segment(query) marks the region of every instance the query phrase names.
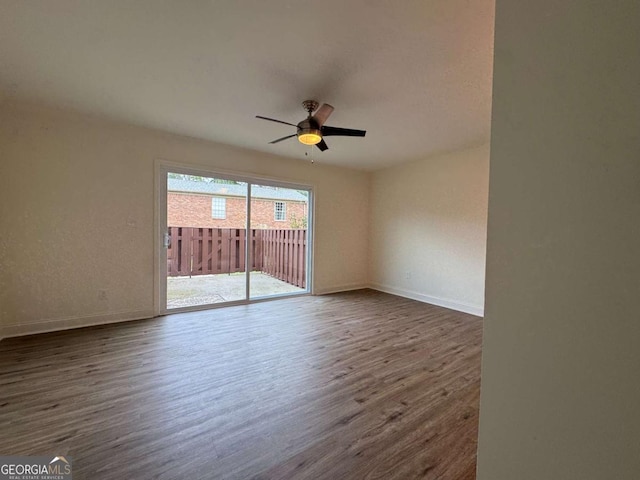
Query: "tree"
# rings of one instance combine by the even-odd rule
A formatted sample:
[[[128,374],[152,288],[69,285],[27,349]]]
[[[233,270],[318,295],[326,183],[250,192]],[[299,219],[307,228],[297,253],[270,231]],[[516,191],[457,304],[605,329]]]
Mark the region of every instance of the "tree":
[[[207,183],[230,184],[240,184],[242,183],[232,180],[216,178],[200,176],[191,175],[169,172],[168,174],[168,178],[182,180]]]
[[[291,214],[290,219],[290,227],[293,229],[306,229],[307,227],[307,218],[308,217],[304,216],[299,219],[297,218],[295,214]]]

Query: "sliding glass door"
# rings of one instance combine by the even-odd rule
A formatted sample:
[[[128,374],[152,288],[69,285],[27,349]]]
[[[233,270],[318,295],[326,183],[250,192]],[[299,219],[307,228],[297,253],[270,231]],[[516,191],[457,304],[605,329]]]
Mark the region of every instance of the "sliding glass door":
[[[250,178],[203,174],[192,170],[166,167],[159,174],[161,212],[159,229],[161,234],[160,311],[182,311],[286,295],[310,292],[310,208],[312,193],[308,187],[287,185],[261,180],[257,183]]]

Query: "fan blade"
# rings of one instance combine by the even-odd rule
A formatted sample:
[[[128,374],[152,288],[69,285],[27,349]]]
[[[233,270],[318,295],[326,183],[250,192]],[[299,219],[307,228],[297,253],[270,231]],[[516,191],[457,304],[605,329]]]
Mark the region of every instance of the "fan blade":
[[[297,136],[297,134],[294,134],[290,135],[277,139],[268,143],[273,144],[274,144],[290,138]]]
[[[325,142],[326,141],[322,140],[320,142],[315,145],[322,151],[324,151],[328,149],[329,148]]]
[[[256,115],[256,119],[257,118],[270,121],[279,123],[296,127],[298,126],[287,122],[286,122],[274,119],[267,117]]]
[[[313,117],[315,119],[319,126],[322,126],[326,121],[333,111],[334,107],[329,104],[325,103],[318,109]]]
[[[363,137],[366,135],[366,131],[362,130],[350,129],[336,127],[324,126],[320,129],[323,136],[342,136]]]

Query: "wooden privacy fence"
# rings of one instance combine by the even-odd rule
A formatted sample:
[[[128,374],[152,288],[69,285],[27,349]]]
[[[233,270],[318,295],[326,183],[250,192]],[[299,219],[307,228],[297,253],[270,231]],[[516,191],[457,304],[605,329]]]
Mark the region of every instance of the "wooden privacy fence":
[[[260,233],[261,238],[262,260],[261,271],[271,276],[288,283],[300,287],[305,288],[306,276],[306,230],[300,229],[270,229],[266,230],[254,230]]]
[[[178,227],[169,227],[170,241],[167,257],[167,271],[169,276],[187,276],[241,272],[245,272],[246,260],[245,243],[246,239],[246,229]],[[306,288],[306,229],[251,229],[249,237],[252,261],[250,271],[259,271],[278,279],[302,288]]]

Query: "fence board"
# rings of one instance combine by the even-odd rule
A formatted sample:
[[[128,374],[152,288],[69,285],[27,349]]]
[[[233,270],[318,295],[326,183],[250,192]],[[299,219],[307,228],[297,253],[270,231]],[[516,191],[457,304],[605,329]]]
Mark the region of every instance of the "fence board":
[[[189,272],[189,276],[192,270],[191,267],[191,255],[192,233],[192,228],[186,227],[181,228],[180,245],[180,260],[179,269],[184,272]]]
[[[175,245],[176,237],[177,239],[176,227],[171,227],[168,229],[169,237],[171,240],[167,249],[167,263],[168,261],[167,270],[167,274],[170,276],[177,276],[177,267],[175,264],[175,256],[176,250]]]
[[[263,230],[257,229],[252,229],[252,235],[253,271],[261,271],[263,268],[264,255],[263,250],[264,245],[263,234]]]
[[[245,249],[246,241],[246,230],[241,228],[238,232],[239,234],[237,244],[239,258],[238,263],[238,268],[243,267],[242,269],[243,271],[246,264],[246,247]]]
[[[202,261],[201,234],[201,229],[194,228],[191,242],[192,246],[192,260],[191,258],[192,265],[191,270],[193,274],[200,274],[202,270]]]
[[[212,258],[211,237],[212,233],[210,228],[203,228],[202,231],[202,271],[207,272],[211,271],[212,267]]]

